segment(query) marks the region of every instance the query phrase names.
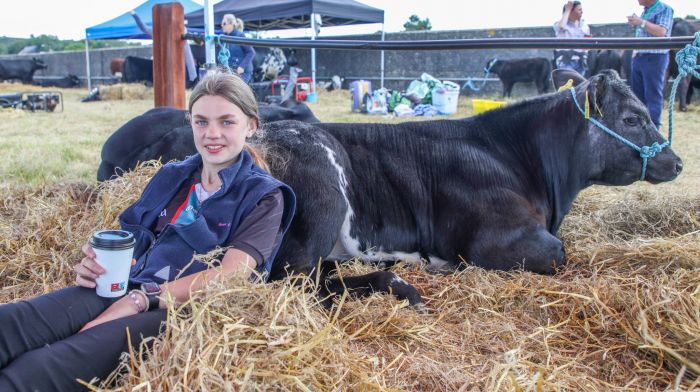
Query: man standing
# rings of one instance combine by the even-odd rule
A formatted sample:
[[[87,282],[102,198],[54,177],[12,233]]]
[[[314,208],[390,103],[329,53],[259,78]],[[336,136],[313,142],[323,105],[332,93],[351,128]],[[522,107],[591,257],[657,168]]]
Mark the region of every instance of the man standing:
[[[636,50],[633,55],[632,64],[631,86],[636,96],[647,106],[652,120],[658,129],[660,123],[661,114],[663,107],[663,95],[665,75],[669,60],[669,52],[667,48],[660,50]],[[673,9],[659,0],[638,0],[639,4],[645,7],[641,17],[634,14],[627,17],[629,24],[636,27],[636,37],[670,37],[673,20]]]

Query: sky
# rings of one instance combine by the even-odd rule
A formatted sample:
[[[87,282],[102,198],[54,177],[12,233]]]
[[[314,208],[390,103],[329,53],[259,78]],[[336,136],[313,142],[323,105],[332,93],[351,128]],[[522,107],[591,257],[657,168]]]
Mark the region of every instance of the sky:
[[[422,19],[429,18],[434,30],[457,30],[552,25],[561,15],[561,9],[565,2],[561,0],[504,0],[498,1],[478,0],[360,0],[362,3],[385,10],[385,32],[395,32],[403,30],[403,25],[413,13]],[[140,5],[145,0],[22,0],[0,0],[0,36],[18,37],[23,38],[44,34],[55,35],[62,39],[84,39],[85,29],[108,20]],[[584,19],[588,24],[626,22],[625,16],[634,13],[641,14],[642,9],[635,0],[583,0]],[[381,29],[381,24],[327,28],[322,29],[320,36],[371,33]],[[675,9],[675,16],[695,15],[700,18],[700,0],[664,0]],[[311,35],[309,29],[292,33],[297,36]],[[288,34],[271,33],[277,36],[291,36]],[[194,0],[200,3],[204,0]]]

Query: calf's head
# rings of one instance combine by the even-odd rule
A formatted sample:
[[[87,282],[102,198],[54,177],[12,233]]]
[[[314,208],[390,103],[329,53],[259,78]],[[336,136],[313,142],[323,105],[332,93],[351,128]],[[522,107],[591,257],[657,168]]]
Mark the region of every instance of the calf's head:
[[[587,97],[591,121],[586,120],[578,108],[574,108],[571,115],[580,117],[580,121],[586,122],[586,137],[582,138],[586,153],[580,159],[590,160],[590,182],[607,185],[626,185],[642,178],[643,160],[642,155],[648,155],[644,180],[653,183],[665,182],[675,179],[682,170],[682,161],[668,145],[659,150],[658,146],[663,146],[666,141],[651,120],[647,109],[614,70],[606,70],[587,80],[574,71],[564,70],[555,70],[552,75],[556,88],[562,87],[569,80],[573,80],[574,94],[568,89],[558,94],[568,94],[567,99],[572,102],[574,95],[580,108],[585,111]],[[620,139],[607,133],[594,123],[595,120],[635,146],[628,145]],[[634,147],[644,150],[643,154]]]
[[[32,59],[34,66],[33,68],[37,70],[46,69],[47,67],[46,63],[44,63],[41,59],[34,57]]]
[[[488,61],[484,69],[487,70],[492,73],[499,74],[501,70],[503,63],[503,62],[495,58]]]

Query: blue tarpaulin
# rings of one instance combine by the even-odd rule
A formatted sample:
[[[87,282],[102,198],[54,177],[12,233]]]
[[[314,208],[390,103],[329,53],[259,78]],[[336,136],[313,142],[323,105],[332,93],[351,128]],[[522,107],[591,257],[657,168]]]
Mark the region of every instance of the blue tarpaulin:
[[[86,28],[86,37],[88,40],[109,39],[152,39],[143,33],[136,24],[132,15],[128,11],[118,17],[92,27]],[[149,0],[134,9],[146,26],[152,27],[152,9],[156,4],[169,3],[175,2],[176,0]],[[201,9],[202,5],[196,3],[190,0],[177,0],[184,7],[184,15]]]

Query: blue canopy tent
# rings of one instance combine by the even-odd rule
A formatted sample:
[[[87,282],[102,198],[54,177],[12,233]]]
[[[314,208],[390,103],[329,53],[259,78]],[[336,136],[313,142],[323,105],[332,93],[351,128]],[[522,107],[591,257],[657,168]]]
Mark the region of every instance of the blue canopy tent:
[[[110,20],[94,26],[86,28],[86,40],[85,40],[87,80],[89,90],[91,87],[90,64],[88,41],[102,39],[151,39],[151,37],[143,33],[136,24],[133,17],[129,12],[126,12]],[[202,8],[202,5],[190,0],[149,0],[133,9],[147,27],[152,27],[152,7],[158,4],[178,2],[183,6],[184,14],[190,13]]]

